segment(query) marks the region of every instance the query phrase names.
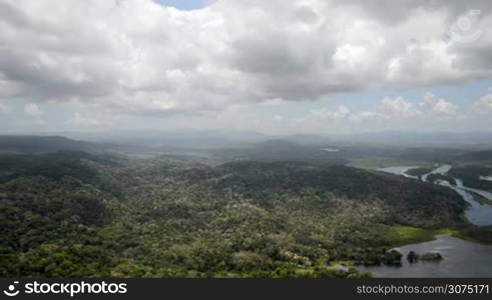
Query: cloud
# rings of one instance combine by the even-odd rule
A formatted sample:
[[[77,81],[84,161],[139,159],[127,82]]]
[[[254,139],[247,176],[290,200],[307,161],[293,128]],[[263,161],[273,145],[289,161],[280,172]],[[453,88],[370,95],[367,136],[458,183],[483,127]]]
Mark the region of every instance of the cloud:
[[[274,115],[274,121],[280,122],[284,120],[284,117],[280,115]]]
[[[3,102],[5,101],[0,100],[0,113],[5,113],[10,111],[10,106],[6,103]]]
[[[492,113],[492,93],[490,93],[484,96],[473,105],[473,110],[478,114],[484,115],[488,115]]]
[[[336,111],[331,111],[325,108],[320,109],[311,111],[311,115],[315,118],[319,120],[328,121],[330,122],[335,121],[342,121],[346,120],[350,117],[351,113],[349,109],[345,106],[341,104]]]
[[[423,116],[423,114],[414,104],[400,96],[394,98],[386,97],[382,99],[380,104],[373,110],[357,112],[352,114],[350,118],[352,121],[359,122],[375,122],[379,123],[388,122],[402,122],[411,121]]]
[[[133,120],[126,118],[122,118],[119,114],[114,114],[112,110],[108,109],[97,109],[97,105],[93,105],[88,107],[84,107],[83,105],[78,105],[78,109],[81,111],[75,111],[71,117],[65,122],[65,125],[68,125],[73,128],[93,130],[105,129],[112,128],[112,129],[120,127],[124,121],[128,123],[128,128],[133,128]]]
[[[382,100],[382,103],[378,110],[378,112],[383,118],[392,119],[396,118],[401,119],[405,119],[414,117],[419,115],[422,113],[417,109],[415,108],[413,104],[400,97],[393,99],[387,97]]]
[[[457,113],[458,106],[447,101],[442,99],[440,99],[434,106],[432,111],[437,115],[439,116],[446,117],[455,116]]]
[[[361,126],[366,130],[394,128],[418,128],[422,126],[436,126],[438,123],[449,124],[445,122],[466,119],[467,116],[458,114],[459,107],[451,102],[438,97],[432,93],[428,92],[423,95],[422,99],[418,105],[413,103],[417,101],[411,101],[406,99],[401,96],[393,97],[384,97],[379,104],[370,109],[361,111],[351,110],[343,105],[339,106],[337,110],[330,110],[326,108],[315,109],[310,112],[309,116],[299,121],[303,124],[307,124],[312,128],[323,128],[323,126],[337,126],[338,128],[347,129],[357,125],[360,131]],[[490,101],[491,107],[492,110],[492,101]],[[486,99],[481,101],[485,103]]]
[[[102,122],[94,118],[84,115],[79,112],[76,112],[73,117],[73,118],[68,121],[69,124],[77,127],[88,128],[95,128],[100,127],[102,126]]]
[[[424,96],[423,102],[420,103],[420,106],[424,108],[429,110],[434,115],[439,118],[449,118],[457,116],[459,107],[455,104],[451,103],[451,102],[441,98],[439,99],[434,93],[427,92]]]
[[[465,4],[461,1],[327,1],[323,0],[267,1],[253,0],[239,1],[221,0],[201,10],[183,11],[157,4],[151,0],[54,0],[49,6],[38,1],[22,0],[0,0],[0,96],[15,101],[26,99],[34,103],[51,102],[76,102],[99,106],[116,114],[132,114],[164,117],[174,114],[193,114],[222,111],[233,105],[269,102],[276,98],[282,101],[312,101],[334,93],[358,91],[373,87],[390,86],[414,87],[441,84],[458,84],[492,75],[492,34],[484,29],[492,26],[491,1],[470,1]],[[481,12],[473,24],[475,31],[483,28],[480,38],[468,43],[444,39],[459,18],[467,17],[469,9],[480,8]],[[383,103],[381,114],[396,114],[407,117],[415,113],[415,108],[408,108],[399,98]],[[451,114],[455,109],[449,102],[435,103],[438,114]],[[459,32],[463,38],[473,32]]]
[[[30,103],[30,104],[25,105],[24,109],[24,113],[29,117],[34,119],[35,118],[39,118],[43,116],[43,112],[42,112],[37,104]]]
[[[45,121],[43,119],[44,112],[40,109],[38,105],[33,103],[29,103],[24,106],[24,114],[31,119],[32,122],[39,125],[44,125]]]

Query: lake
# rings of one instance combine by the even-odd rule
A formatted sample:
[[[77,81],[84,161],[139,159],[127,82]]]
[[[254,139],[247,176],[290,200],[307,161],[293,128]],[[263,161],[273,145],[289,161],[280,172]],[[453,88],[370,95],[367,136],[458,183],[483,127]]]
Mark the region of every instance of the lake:
[[[438,235],[434,241],[404,246],[397,249],[404,255],[402,261],[402,267],[396,267],[381,266],[371,267],[357,267],[361,271],[372,273],[374,277],[388,277],[392,278],[403,277],[418,278],[441,277],[475,277],[492,277],[492,246],[488,246],[463,240],[446,235]],[[438,252],[443,255],[444,260],[440,262],[418,262],[413,264],[407,263],[406,256],[410,251],[414,251],[419,254],[434,252]]]

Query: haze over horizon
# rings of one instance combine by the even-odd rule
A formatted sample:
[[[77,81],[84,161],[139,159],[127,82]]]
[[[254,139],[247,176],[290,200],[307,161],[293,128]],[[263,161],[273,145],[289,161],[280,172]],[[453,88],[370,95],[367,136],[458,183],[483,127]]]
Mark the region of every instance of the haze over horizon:
[[[133,0],[53,1],[50,6],[33,1],[0,0],[0,134],[66,132],[106,132],[118,130],[208,130],[251,131],[269,134],[347,134],[384,131],[419,132],[452,132],[489,131],[492,126],[492,35],[488,30],[492,25],[492,3],[488,1],[375,1],[324,1],[320,0],[274,1]]]

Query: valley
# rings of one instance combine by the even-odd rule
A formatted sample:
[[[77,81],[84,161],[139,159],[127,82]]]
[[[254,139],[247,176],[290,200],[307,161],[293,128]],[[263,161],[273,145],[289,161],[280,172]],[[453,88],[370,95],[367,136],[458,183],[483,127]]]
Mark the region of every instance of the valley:
[[[492,228],[475,223],[468,213],[474,208],[454,189],[430,182],[450,175],[454,167],[445,172],[426,172],[419,175],[399,176],[418,169],[392,167],[390,174],[377,169],[351,167],[352,163],[375,150],[356,147],[335,152],[321,150],[334,148],[295,145],[289,150],[291,143],[274,141],[235,149],[189,149],[185,151],[144,151],[118,147],[114,150],[78,151],[70,149],[55,152],[5,153],[0,156],[0,270],[2,277],[245,277],[302,278],[379,276],[374,266],[399,266],[404,258],[391,251],[395,247],[431,241],[441,234],[446,234],[475,243],[492,244]],[[390,159],[395,162],[414,160],[423,168],[437,169],[434,162],[408,157],[404,159],[396,155]],[[461,168],[464,162],[460,161],[456,171],[469,173],[470,167]],[[427,182],[414,179],[429,173]],[[470,195],[465,188],[452,187]],[[444,253],[446,264],[452,259]],[[479,188],[469,179],[472,188]]]

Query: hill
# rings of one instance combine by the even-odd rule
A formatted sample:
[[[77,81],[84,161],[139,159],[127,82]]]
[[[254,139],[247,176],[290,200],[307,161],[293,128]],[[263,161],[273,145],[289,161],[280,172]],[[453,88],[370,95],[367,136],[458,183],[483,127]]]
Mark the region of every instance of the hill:
[[[168,156],[139,159],[71,152],[0,156],[0,165],[5,173],[0,183],[0,276],[91,277],[342,277],[366,276],[354,270],[339,270],[330,266],[338,261],[350,261],[354,264],[391,264],[393,258],[387,256],[387,249],[405,242],[394,232],[403,225],[431,230],[447,227],[464,228],[468,226],[461,216],[467,204],[448,189],[379,173],[330,164],[313,164],[305,162],[273,162],[243,161],[214,166],[203,163],[203,158]]]
[[[466,153],[459,157],[461,160],[472,161],[485,161],[492,162],[492,150],[485,150],[483,151],[479,151]]]
[[[109,148],[109,145],[88,142],[73,140],[68,138],[57,136],[26,136],[4,135],[0,135],[0,152],[29,153],[50,152],[65,151],[69,150],[74,151],[101,151]]]

